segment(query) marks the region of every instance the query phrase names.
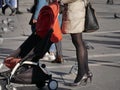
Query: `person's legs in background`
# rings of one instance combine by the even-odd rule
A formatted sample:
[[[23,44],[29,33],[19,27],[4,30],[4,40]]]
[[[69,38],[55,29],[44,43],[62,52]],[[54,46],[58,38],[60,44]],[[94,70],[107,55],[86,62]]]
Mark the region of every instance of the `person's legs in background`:
[[[0,0],[0,8],[2,8],[2,0]]]
[[[107,2],[106,3],[111,5],[114,4],[113,0],[107,0]]]
[[[17,7],[17,0],[11,0],[10,2],[12,6],[12,7],[16,9]]]
[[[0,0],[0,8],[2,8],[2,0]],[[0,15],[2,15],[1,12]]]
[[[55,43],[56,49],[56,58],[53,62],[52,60],[52,63],[62,63],[63,61],[62,48],[62,42],[60,41],[57,43]],[[60,15],[58,16],[60,27],[62,24],[62,14],[58,14]]]
[[[2,7],[2,13],[5,14],[5,11],[8,7],[7,3],[9,3],[9,0],[5,0],[5,6]]]
[[[16,13],[17,4],[17,0],[10,0],[10,5],[11,3],[12,9],[13,9],[11,14],[9,15],[15,15]]]
[[[56,47],[56,59],[51,62],[53,63],[62,63],[63,62],[62,49],[62,44],[60,40],[58,43],[55,43]]]
[[[5,14],[5,10],[9,7],[11,9],[11,13],[10,16],[13,15],[15,15],[16,11],[16,10],[13,5],[12,7],[13,2],[14,4],[14,0],[5,0],[6,5],[2,8],[2,13]]]
[[[23,12],[19,11],[19,0],[17,0],[17,3],[16,14],[23,14]]]

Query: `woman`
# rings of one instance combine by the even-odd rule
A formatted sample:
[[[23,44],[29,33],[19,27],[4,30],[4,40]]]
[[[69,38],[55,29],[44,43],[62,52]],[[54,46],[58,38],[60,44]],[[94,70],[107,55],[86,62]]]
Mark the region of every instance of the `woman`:
[[[63,33],[68,34],[70,34],[72,39],[72,42],[76,49],[76,53],[78,65],[78,72],[76,77],[73,83],[72,83],[69,85],[75,86],[79,85],[83,82],[86,83],[88,78],[92,79],[90,78],[92,78],[92,74],[89,69],[88,62],[88,55],[87,48],[86,48],[82,37],[82,33],[84,29],[85,15],[85,1],[81,0],[61,0],[62,2],[63,4],[64,2],[65,8],[63,12],[63,20],[62,29]]]
[[[32,15],[29,23],[31,26],[32,33],[33,32],[35,32],[35,24],[37,23],[37,19],[39,14],[40,9],[45,5],[47,5],[47,4],[46,0],[41,0],[43,1],[39,0],[34,0],[34,4],[32,8],[31,7],[31,11]]]

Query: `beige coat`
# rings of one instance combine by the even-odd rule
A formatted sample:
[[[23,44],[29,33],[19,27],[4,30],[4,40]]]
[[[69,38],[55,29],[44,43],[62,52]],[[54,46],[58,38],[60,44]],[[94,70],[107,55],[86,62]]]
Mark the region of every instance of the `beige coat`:
[[[64,33],[81,33],[84,29],[85,15],[85,4],[84,0],[63,0],[61,1],[65,4],[66,3],[68,3],[67,18],[67,20],[63,20],[62,31]],[[64,18],[64,15],[63,16]]]

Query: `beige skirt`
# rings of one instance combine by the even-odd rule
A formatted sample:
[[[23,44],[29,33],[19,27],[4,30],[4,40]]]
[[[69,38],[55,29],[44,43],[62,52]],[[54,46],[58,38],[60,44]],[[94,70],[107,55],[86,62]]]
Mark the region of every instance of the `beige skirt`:
[[[65,10],[63,13],[63,17],[62,28],[62,32],[63,34],[72,33],[79,33],[83,32],[84,28],[85,18],[85,5],[84,1],[80,0],[76,0],[75,2],[69,3],[67,9],[67,13]]]

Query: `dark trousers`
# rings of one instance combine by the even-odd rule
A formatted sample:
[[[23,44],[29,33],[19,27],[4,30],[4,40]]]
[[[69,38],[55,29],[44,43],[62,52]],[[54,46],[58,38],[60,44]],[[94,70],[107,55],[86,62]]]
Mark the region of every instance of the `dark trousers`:
[[[0,8],[2,8],[2,4],[3,4],[2,0],[0,0]]]

